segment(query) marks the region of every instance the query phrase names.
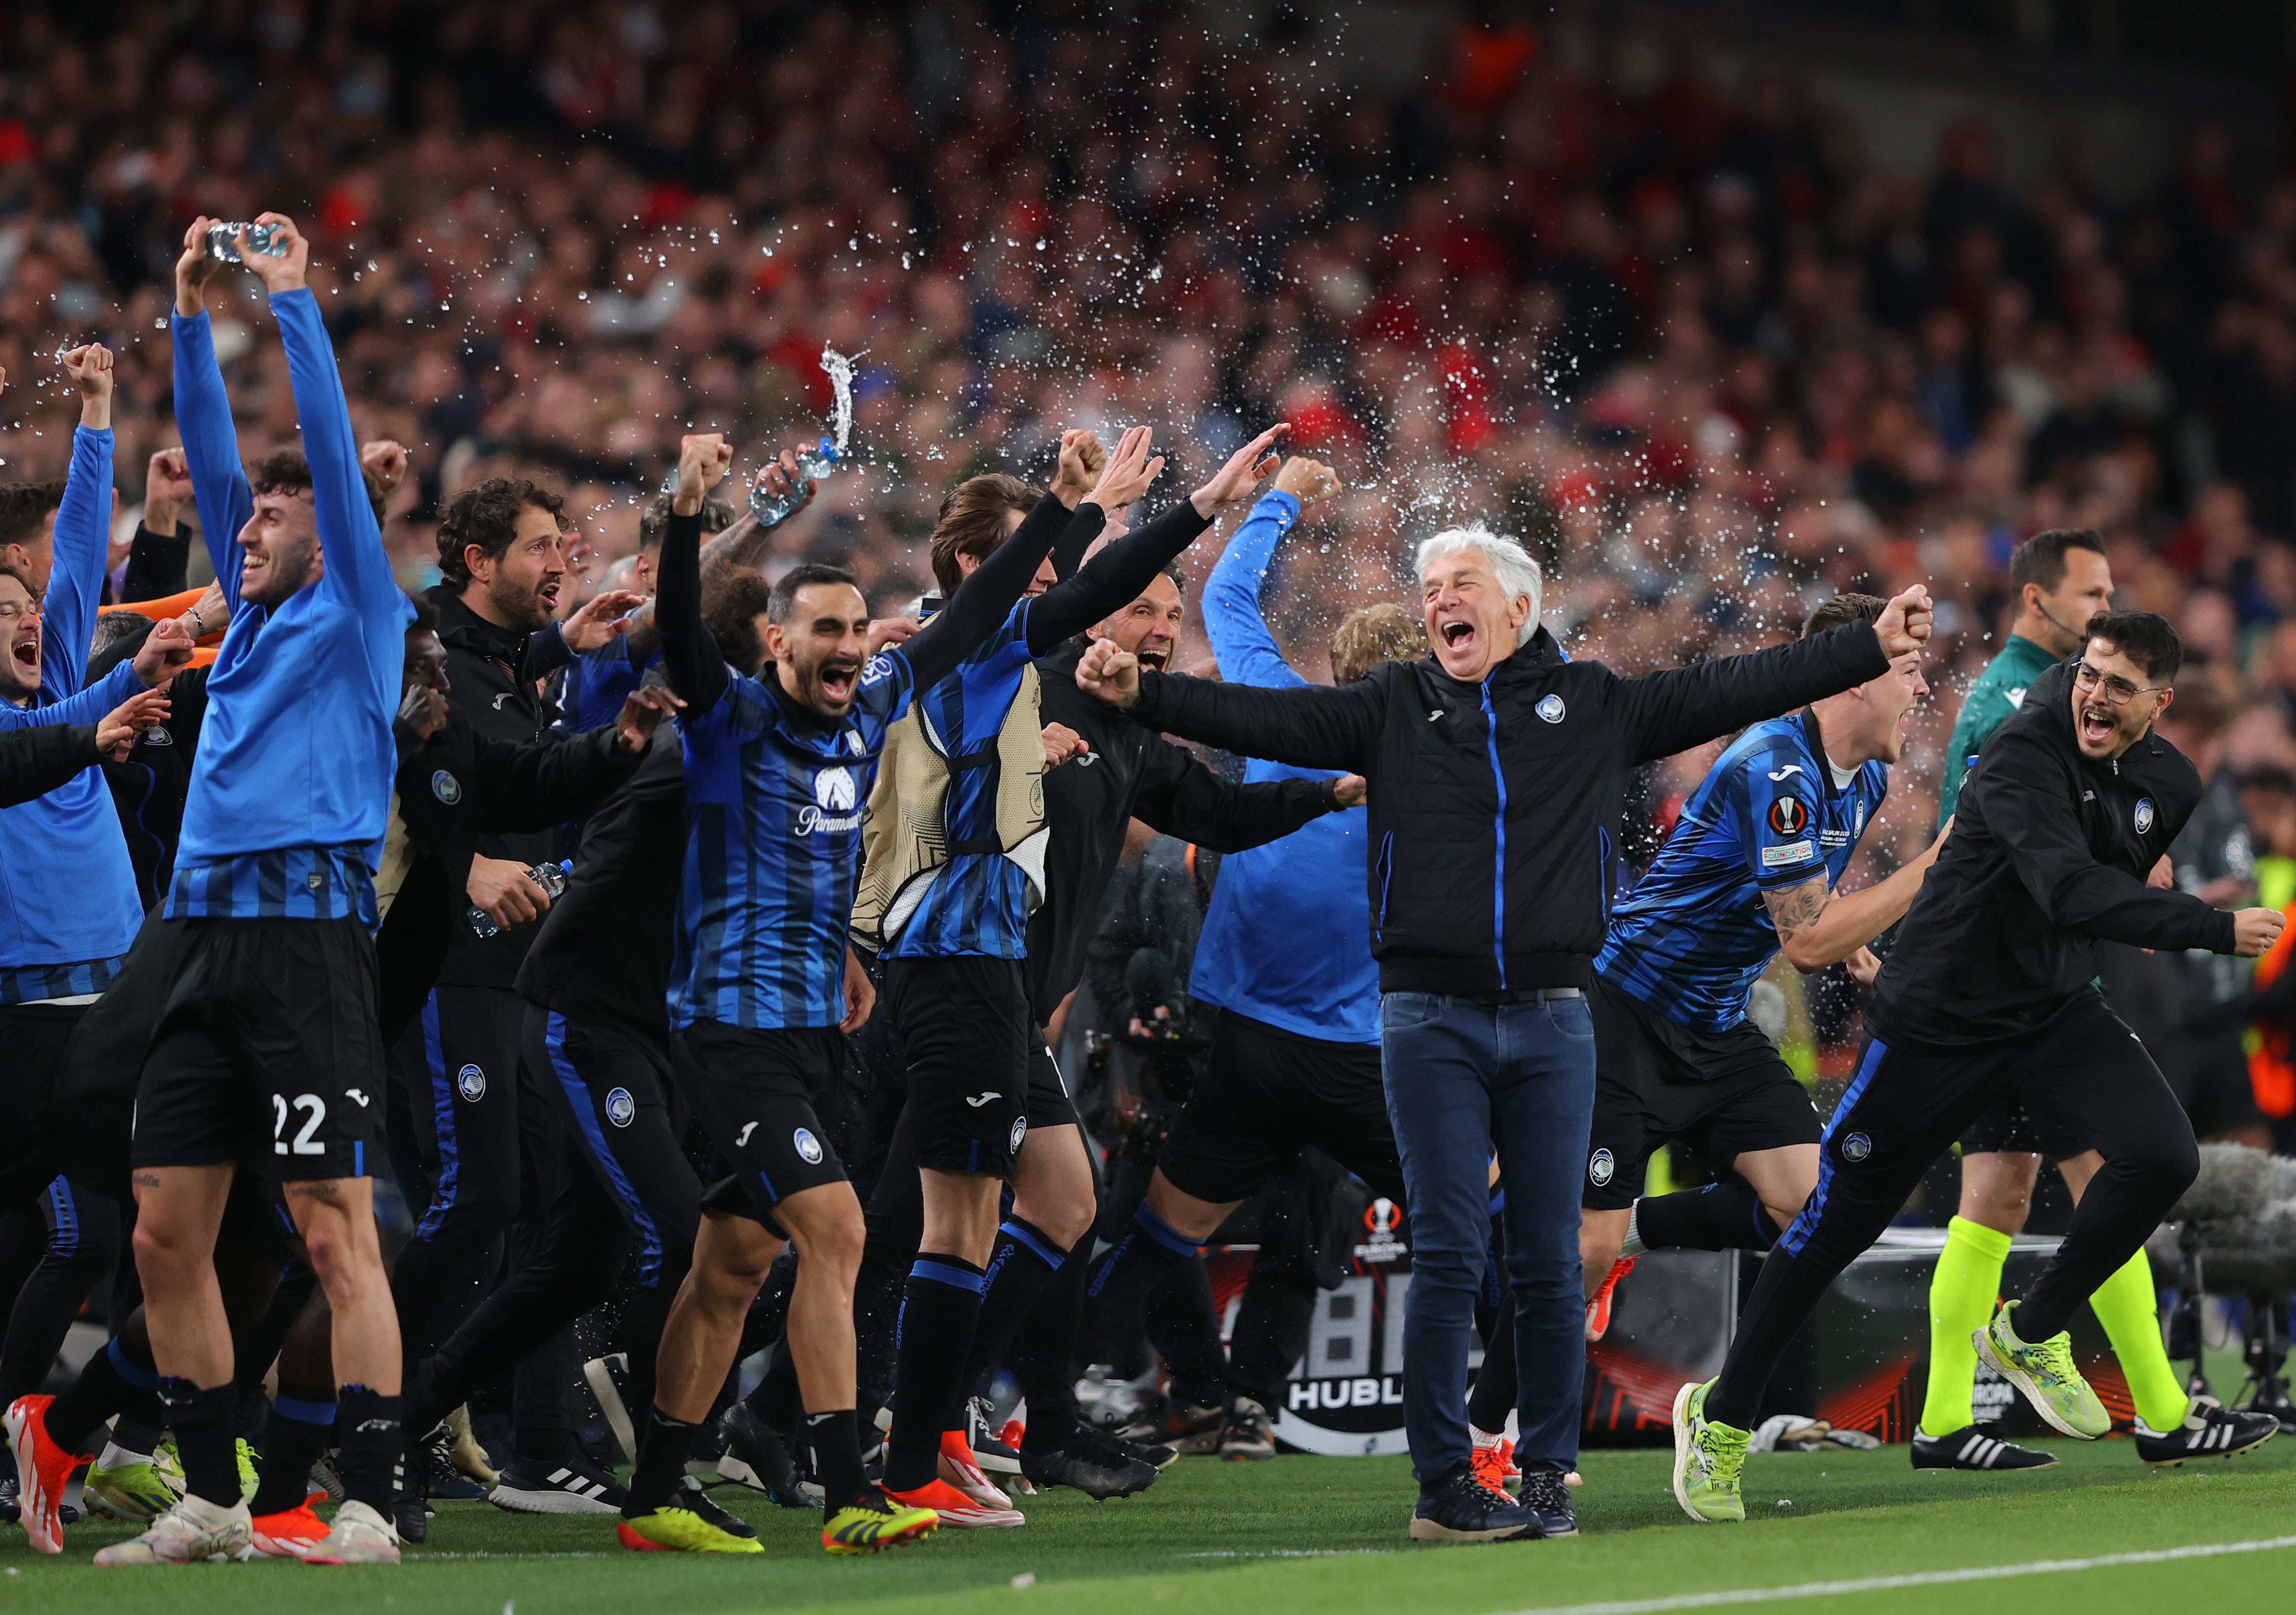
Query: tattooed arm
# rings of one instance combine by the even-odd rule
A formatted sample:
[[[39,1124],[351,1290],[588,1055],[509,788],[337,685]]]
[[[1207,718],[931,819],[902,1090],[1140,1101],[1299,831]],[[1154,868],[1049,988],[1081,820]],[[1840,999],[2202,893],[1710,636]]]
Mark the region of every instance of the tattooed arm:
[[[1800,972],[1811,973],[1861,953],[1868,943],[1904,917],[1946,839],[1943,832],[1921,856],[1874,886],[1842,895],[1831,890],[1825,874],[1790,887],[1763,891],[1763,896],[1786,958]]]

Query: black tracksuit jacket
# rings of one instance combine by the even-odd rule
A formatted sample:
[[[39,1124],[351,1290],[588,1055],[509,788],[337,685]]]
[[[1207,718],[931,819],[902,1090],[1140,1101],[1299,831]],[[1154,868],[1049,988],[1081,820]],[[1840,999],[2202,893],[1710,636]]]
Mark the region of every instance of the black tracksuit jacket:
[[[400,721],[393,724],[399,759],[395,779],[399,811],[417,855],[376,939],[383,981],[380,1020],[386,1037],[393,1037],[421,1006],[456,947],[479,941],[467,924],[469,873],[473,855],[497,838],[539,831],[588,814],[635,773],[642,757],[619,750],[613,727],[568,739],[501,742],[479,733],[462,710],[450,704],[443,729],[425,742]],[[530,936],[539,927],[518,927]]]
[[[69,782],[83,769],[98,763],[94,725],[68,726],[47,725],[0,732],[0,808],[32,801]]]
[[[1077,687],[1074,672],[1084,646],[1074,642],[1038,661],[1043,721],[1062,724],[1085,738],[1091,750],[1046,774],[1046,821],[1049,828],[1044,900],[1028,921],[1026,971],[1033,1012],[1041,1025],[1078,981],[1132,816],[1165,834],[1224,853],[1239,851],[1279,839],[1335,808],[1332,780],[1287,780],[1244,784],[1225,782],[1195,757]]]
[[[2234,917],[2187,893],[2146,887],[2144,878],[2180,832],[2204,792],[2196,768],[2169,743],[2152,732],[2112,762],[2093,761],[2079,751],[2070,705],[2074,663],[2069,660],[2035,680],[2020,709],[1995,731],[1963,789],[1952,831],[1904,922],[1877,981],[1868,1019],[1877,1036],[1895,1044],[1948,1048],[2005,1040],[2036,1029],[2095,980],[2098,939],[2148,947],[2234,952]]]
[[[1632,769],[1882,675],[1890,663],[1871,625],[1860,622],[1758,652],[1630,679],[1592,661],[1569,661],[1544,627],[1475,685],[1451,680],[1434,659],[1385,664],[1348,686],[1265,690],[1164,674],[1144,674],[1132,717],[1150,727],[1298,767],[1349,770],[1367,776],[1372,946],[1384,990],[1480,996],[1587,984],[1615,888],[1619,820]]]

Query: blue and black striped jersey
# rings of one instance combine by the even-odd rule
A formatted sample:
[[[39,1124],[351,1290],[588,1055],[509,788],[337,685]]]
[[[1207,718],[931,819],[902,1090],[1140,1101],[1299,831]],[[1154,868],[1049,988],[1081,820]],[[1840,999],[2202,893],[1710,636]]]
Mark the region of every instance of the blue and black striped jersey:
[[[1751,726],[1726,750],[1692,797],[1646,874],[1614,911],[1595,966],[1603,979],[1679,1024],[1709,1032],[1723,1032],[1743,1020],[1752,985],[1781,946],[1762,894],[1820,877],[1837,883],[1861,835],[1887,791],[1888,769],[1876,759],[1864,763],[1846,785],[1835,787],[1812,713],[1804,711]]]
[[[915,909],[884,951],[884,957],[983,956],[1014,959],[1026,957],[1026,928],[1031,905],[1029,876],[1021,865],[1001,851],[955,851],[934,874]],[[952,673],[916,696],[922,719],[943,754],[956,758],[994,748],[1033,660],[1027,634],[1028,614],[1037,601],[1024,598],[1013,608],[1001,626]],[[994,769],[951,768],[943,802],[943,825],[948,846],[996,844],[998,773]]]
[[[836,1026],[844,1014],[844,965],[865,810],[888,728],[904,714],[914,692],[911,662],[895,648],[870,659],[849,714],[835,723],[801,713],[764,680],[730,676],[723,696],[706,711],[682,715],[688,830],[669,991],[670,1023],[680,1030],[702,1019],[750,1029]]]

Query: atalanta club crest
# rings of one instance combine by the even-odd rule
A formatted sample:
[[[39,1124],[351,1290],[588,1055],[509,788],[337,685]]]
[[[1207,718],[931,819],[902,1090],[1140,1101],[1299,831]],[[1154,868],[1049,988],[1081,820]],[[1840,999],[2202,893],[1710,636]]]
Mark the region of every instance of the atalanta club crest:
[[[2133,820],[2136,832],[2140,837],[2148,834],[2153,826],[2156,816],[2154,805],[2150,798],[2139,799],[2134,809]]]

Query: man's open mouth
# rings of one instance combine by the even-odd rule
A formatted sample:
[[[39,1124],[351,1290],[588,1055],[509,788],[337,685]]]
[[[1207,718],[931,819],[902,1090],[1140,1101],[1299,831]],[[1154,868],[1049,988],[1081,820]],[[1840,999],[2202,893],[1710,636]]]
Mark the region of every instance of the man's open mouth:
[[[2117,729],[2117,720],[2110,709],[2095,707],[2084,707],[2081,713],[2081,739],[2094,744],[2101,744],[2110,741]]]
[[[37,634],[19,636],[12,645],[12,657],[19,672],[28,677],[37,679],[40,670],[40,642]]]
[[[1446,645],[1454,647],[1464,645],[1472,641],[1475,633],[1474,626],[1470,622],[1459,620],[1444,623],[1439,630]]]
[[[1136,654],[1139,667],[1145,670],[1162,670],[1168,664],[1168,657],[1167,652],[1144,649]]]
[[[821,687],[824,695],[834,701],[841,701],[851,699],[857,679],[859,663],[840,661],[824,665],[819,674]]]
[[[537,595],[546,610],[555,611],[562,586],[560,581],[554,579],[543,583],[537,590]]]

